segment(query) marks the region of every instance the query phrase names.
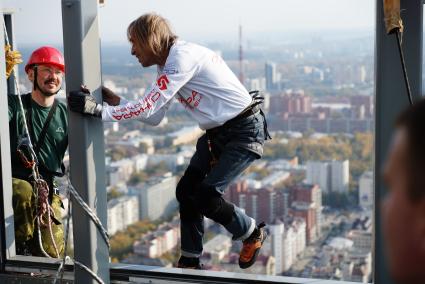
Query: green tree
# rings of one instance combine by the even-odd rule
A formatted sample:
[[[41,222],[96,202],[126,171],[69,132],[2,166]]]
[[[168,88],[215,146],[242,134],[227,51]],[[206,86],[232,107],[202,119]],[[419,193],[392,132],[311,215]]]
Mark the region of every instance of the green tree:
[[[134,172],[130,177],[128,181],[128,184],[133,186],[143,182],[147,181],[149,177],[147,173],[142,171],[138,172]]]
[[[126,230],[120,231],[113,235],[110,240],[111,247],[110,252],[110,256],[117,261],[120,261],[127,256],[132,253],[132,249],[134,242],[141,238],[141,236],[149,231],[155,230],[157,226],[156,226],[150,222],[146,221],[139,221],[134,224],[130,225]]]
[[[110,201],[110,200],[118,198],[124,195],[124,193],[120,192],[116,187],[112,187],[107,193],[107,200]]]

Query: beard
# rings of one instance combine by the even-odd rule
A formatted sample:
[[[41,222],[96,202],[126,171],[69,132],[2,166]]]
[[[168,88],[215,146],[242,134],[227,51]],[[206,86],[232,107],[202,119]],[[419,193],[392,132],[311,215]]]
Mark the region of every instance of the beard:
[[[49,97],[54,95],[58,93],[60,89],[60,87],[56,88],[58,89],[53,90],[49,88],[43,87],[46,85],[51,83],[55,83],[55,80],[51,79],[47,80],[46,79],[41,87],[39,83],[38,86],[38,87],[41,92],[44,96]]]

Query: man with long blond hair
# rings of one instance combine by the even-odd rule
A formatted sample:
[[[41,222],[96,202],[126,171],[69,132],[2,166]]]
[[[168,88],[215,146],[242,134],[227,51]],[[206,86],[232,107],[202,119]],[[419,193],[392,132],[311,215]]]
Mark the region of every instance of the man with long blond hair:
[[[207,217],[224,226],[233,236],[233,240],[239,240],[244,243],[240,255],[239,264],[241,268],[247,268],[254,264],[266,236],[263,222],[256,226],[256,221],[247,215],[239,208],[223,199],[223,194],[228,185],[254,161],[262,157],[264,141],[269,138],[266,121],[260,106],[263,100],[258,92],[248,92],[220,56],[207,48],[180,40],[172,31],[167,21],[159,15],[151,13],[143,15],[130,23],[127,32],[128,38],[132,46],[131,53],[136,57],[143,67],[158,65],[158,77],[137,101],[125,101],[106,88],[102,90],[104,99],[110,106],[103,106],[97,103],[87,90],[71,92],[68,98],[70,109],[85,114],[101,117],[106,121],[123,121],[131,119],[137,119],[155,126],[160,123],[173,99],[176,98],[206,132],[197,142],[196,151],[176,189],[176,196],[180,206],[181,228],[181,255],[177,267],[201,269],[199,258],[203,250],[202,240],[204,233],[203,218]]]

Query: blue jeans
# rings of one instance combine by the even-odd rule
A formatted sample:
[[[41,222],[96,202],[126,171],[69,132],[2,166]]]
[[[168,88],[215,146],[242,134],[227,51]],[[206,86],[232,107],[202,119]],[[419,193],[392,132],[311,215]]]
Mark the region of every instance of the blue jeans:
[[[180,205],[181,227],[181,255],[188,257],[199,257],[203,250],[202,240],[204,233],[204,226],[203,222],[204,216],[210,218],[224,226],[233,236],[233,240],[243,240],[249,237],[255,228],[255,220],[246,215],[241,209],[221,198],[227,187],[237,177],[255,160],[261,158],[265,138],[264,129],[264,118],[261,114],[257,113],[220,128],[209,131],[198,140],[195,153],[184,175],[179,182],[176,191],[176,195]],[[212,155],[218,161],[211,169]],[[211,143],[211,152],[208,146],[208,138]]]

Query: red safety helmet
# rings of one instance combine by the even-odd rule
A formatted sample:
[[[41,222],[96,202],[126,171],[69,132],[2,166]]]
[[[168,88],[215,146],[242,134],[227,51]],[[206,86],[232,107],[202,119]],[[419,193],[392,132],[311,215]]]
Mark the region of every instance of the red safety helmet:
[[[63,56],[60,51],[55,48],[48,46],[44,46],[37,49],[32,53],[30,58],[28,62],[25,67],[26,74],[28,71],[32,66],[37,65],[43,64],[48,65],[53,65],[60,69],[63,72],[65,72],[65,67],[64,60]]]

